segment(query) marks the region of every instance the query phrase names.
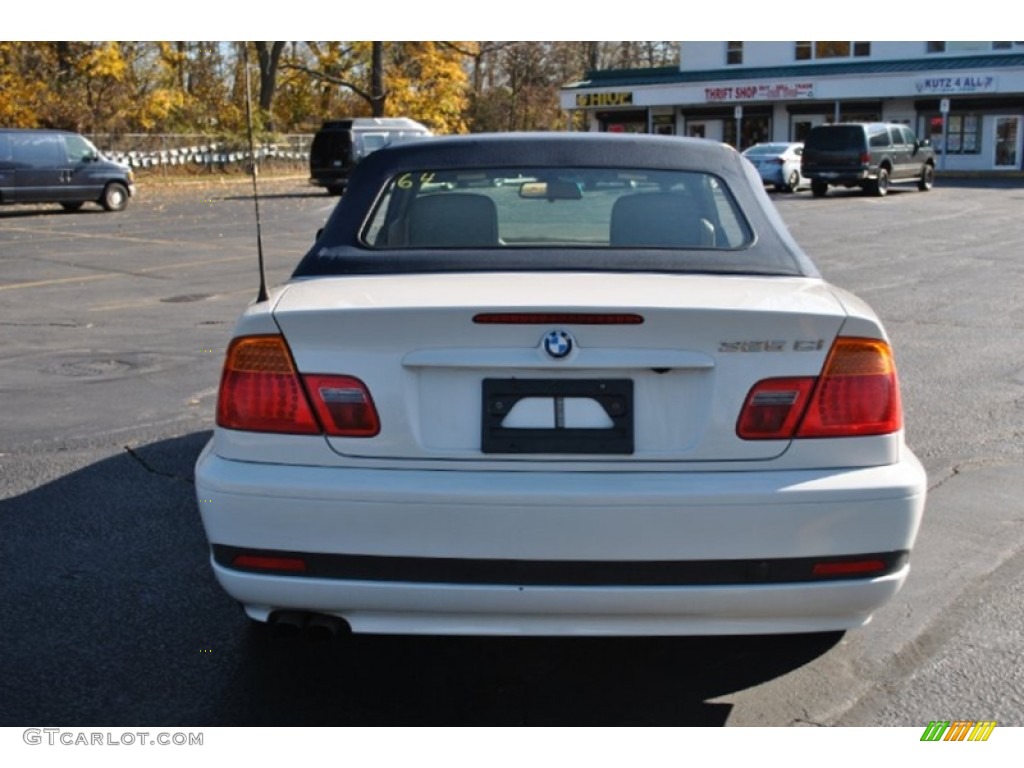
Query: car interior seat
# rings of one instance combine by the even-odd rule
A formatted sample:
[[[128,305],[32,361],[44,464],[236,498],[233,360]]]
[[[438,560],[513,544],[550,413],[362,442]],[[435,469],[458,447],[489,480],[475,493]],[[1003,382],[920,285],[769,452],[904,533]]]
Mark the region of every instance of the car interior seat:
[[[419,197],[414,203],[409,214],[407,240],[406,245],[412,247],[490,247],[499,245],[496,203],[485,195],[466,193],[449,193],[445,192]]]
[[[630,247],[713,247],[715,243],[715,226],[700,214],[690,196],[673,193],[656,192],[634,194],[618,198],[611,209],[610,240],[611,246]]]

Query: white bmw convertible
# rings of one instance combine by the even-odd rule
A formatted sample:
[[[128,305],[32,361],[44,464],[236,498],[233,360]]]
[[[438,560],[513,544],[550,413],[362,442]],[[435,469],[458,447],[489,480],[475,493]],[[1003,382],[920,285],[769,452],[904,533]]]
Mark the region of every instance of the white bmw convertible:
[[[894,355],[879,319],[863,301],[825,281],[785,229],[753,168],[724,144],[680,138],[586,134],[522,134],[430,139],[376,152],[360,165],[326,227],[287,283],[243,312],[227,350],[213,437],[197,462],[196,485],[216,578],[253,620],[325,623],[379,633],[570,635],[681,635],[835,631],[863,625],[903,584],[925,502],[926,474],[906,444]]]

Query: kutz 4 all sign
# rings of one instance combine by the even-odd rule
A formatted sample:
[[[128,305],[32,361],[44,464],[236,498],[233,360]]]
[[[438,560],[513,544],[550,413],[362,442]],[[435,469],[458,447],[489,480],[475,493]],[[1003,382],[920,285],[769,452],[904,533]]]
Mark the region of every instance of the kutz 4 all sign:
[[[997,724],[996,721],[938,721],[930,721],[921,737],[920,741],[987,741]]]

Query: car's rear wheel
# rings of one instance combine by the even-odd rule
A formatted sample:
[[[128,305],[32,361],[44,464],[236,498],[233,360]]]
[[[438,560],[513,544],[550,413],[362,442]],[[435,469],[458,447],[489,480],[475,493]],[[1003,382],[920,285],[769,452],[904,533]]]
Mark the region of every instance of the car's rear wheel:
[[[919,180],[918,187],[919,191],[930,191],[934,185],[934,167],[930,164],[926,164],[922,170],[921,176]]]
[[[797,191],[799,187],[801,179],[799,171],[794,169],[790,174],[787,180],[785,191],[792,193]]]
[[[811,190],[814,197],[823,197],[827,194],[828,184],[824,182],[817,181],[813,181],[811,185]]]
[[[121,184],[116,182],[112,182],[106,186],[100,201],[104,209],[109,212],[121,211],[125,209],[128,203],[129,195],[127,188]]]
[[[880,197],[884,196],[888,193],[889,179],[889,170],[883,167],[879,169],[877,178],[868,184],[868,191],[875,196]]]
[[[74,212],[79,210],[83,206],[83,202],[77,201],[79,202],[62,202],[61,205],[64,210],[68,212]]]

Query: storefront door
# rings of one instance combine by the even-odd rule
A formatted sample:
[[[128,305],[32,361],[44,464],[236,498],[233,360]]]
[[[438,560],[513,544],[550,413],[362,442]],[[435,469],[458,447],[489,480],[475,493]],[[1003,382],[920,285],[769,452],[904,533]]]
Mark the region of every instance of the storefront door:
[[[1021,166],[1020,153],[1020,118],[1016,116],[997,116],[994,120],[995,128],[994,157],[993,163],[995,168],[1017,168]]]

